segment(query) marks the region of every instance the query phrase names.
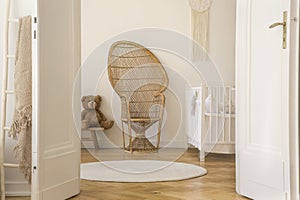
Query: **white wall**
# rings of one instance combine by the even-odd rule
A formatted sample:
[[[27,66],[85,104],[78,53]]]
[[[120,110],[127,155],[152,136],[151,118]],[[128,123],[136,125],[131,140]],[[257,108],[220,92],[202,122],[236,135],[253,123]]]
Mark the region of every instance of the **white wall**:
[[[235,23],[236,17],[235,12],[236,4],[236,0],[213,0],[212,6],[210,10],[210,14],[209,16],[210,20],[209,29],[209,54],[216,65],[219,69],[222,76],[225,84],[229,84],[234,85],[235,81]]]
[[[188,0],[125,0],[84,0],[82,3],[82,17],[83,21],[82,32],[82,58],[83,62],[95,48],[103,42],[110,38],[123,32],[129,31],[134,29],[148,27],[156,27],[173,30],[186,35],[190,37],[190,9],[188,4]],[[209,36],[209,54],[220,70],[225,82],[230,84],[234,84],[234,80],[235,28],[235,8],[236,0],[214,0],[210,9]]]
[[[23,177],[23,176],[18,169],[6,169],[6,189],[8,195],[30,195],[30,186]],[[26,2],[22,0],[12,0],[12,7],[11,16],[16,17],[29,15],[32,13],[33,5],[33,0],[27,0]],[[5,8],[5,0],[0,0],[0,81],[1,85],[0,92],[1,95],[0,104],[2,99],[2,87],[3,67],[2,62],[3,64],[3,35]],[[16,143],[17,142],[7,137],[6,141],[5,158],[5,162],[12,162],[17,163],[13,156],[13,149]],[[15,24],[11,26],[10,36],[11,34],[10,46],[11,48],[9,49],[10,53],[14,54],[15,50],[18,26]],[[7,121],[7,125],[11,124],[13,112],[14,100],[13,96],[8,97]],[[13,88],[13,71],[14,61],[10,61],[9,66],[10,70],[9,71],[9,76],[12,77],[9,82],[9,88]]]
[[[172,30],[190,37],[190,9],[188,4],[188,0],[131,0],[84,0],[82,3],[82,61],[85,61],[93,50],[107,40],[121,33],[135,29],[147,27],[154,27]],[[214,0],[210,12],[209,37],[209,54],[218,67],[226,83],[230,84],[234,84],[234,73],[235,19],[235,0]],[[169,71],[175,71],[187,78],[190,84],[196,86],[201,83],[201,77],[197,76],[189,64],[175,56],[169,53],[154,50],[154,52],[159,58],[162,63],[167,66]],[[167,106],[168,118],[163,131],[162,139],[162,143],[166,143],[170,138],[174,138],[174,133],[176,126],[180,120],[178,106],[171,95],[167,92]],[[104,100],[102,109],[109,119],[113,118],[111,110],[111,100],[113,91],[109,85],[106,74],[104,75],[99,84],[96,91],[103,96]],[[114,128],[105,134],[116,144],[120,146],[121,142],[118,128]],[[94,94],[95,85],[90,85],[90,87],[83,87],[83,95]],[[170,85],[178,88],[179,86],[174,76],[169,75],[170,81]],[[181,142],[185,142],[184,133],[179,136],[173,144],[177,145]],[[99,65],[105,65],[107,57],[101,57]],[[103,137],[99,140],[103,147]],[[181,89],[184,90],[184,86],[180,85]],[[184,129],[179,130],[184,132]]]

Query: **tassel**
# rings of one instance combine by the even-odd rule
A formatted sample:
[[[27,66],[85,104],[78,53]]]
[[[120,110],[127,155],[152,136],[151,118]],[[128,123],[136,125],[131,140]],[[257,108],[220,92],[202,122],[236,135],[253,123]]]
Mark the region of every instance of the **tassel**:
[[[194,41],[193,44],[193,60],[205,60],[207,59],[208,41],[208,20],[209,14],[208,10],[201,12],[201,13],[197,11],[193,10],[192,11],[192,36]]]
[[[211,0],[189,0],[190,6],[192,10],[191,9],[192,19],[192,36],[194,41],[193,44],[193,59],[194,61],[199,60],[206,60],[207,58],[208,44],[208,35],[209,13],[209,8],[211,5]]]
[[[10,130],[8,134],[9,136],[14,138],[15,139],[16,139],[18,134],[19,134],[22,129],[26,129],[26,128],[31,126],[32,124],[32,105],[30,105],[24,108],[19,112],[18,113],[16,118],[13,122],[10,128]]]

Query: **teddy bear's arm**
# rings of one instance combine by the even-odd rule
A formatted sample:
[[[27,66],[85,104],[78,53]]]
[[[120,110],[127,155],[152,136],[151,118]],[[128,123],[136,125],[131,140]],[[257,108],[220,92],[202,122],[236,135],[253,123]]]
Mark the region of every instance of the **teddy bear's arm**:
[[[103,121],[106,121],[107,119],[103,113],[99,110],[98,111],[98,112],[100,116]]]
[[[103,113],[100,111],[100,113],[99,113],[102,119],[105,121],[107,120]]]
[[[84,120],[87,112],[88,111],[84,110],[81,112],[81,120]]]

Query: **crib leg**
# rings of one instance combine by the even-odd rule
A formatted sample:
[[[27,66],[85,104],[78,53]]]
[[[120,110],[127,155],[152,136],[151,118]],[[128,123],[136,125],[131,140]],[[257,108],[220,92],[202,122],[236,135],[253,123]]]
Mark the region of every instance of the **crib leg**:
[[[205,160],[205,151],[203,150],[202,149],[199,153],[200,162],[204,162]]]

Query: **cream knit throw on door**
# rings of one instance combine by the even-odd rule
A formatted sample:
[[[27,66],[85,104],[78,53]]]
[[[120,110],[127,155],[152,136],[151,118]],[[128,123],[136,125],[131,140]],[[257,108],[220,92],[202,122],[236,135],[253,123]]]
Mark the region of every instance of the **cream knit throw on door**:
[[[21,18],[19,22],[19,29],[17,46],[16,53],[16,57],[14,77],[15,103],[15,110],[12,124],[9,133],[9,135],[16,139],[17,137],[18,142],[14,149],[14,154],[19,163],[19,167],[28,182],[31,182],[31,135],[32,101],[32,55],[31,22],[31,16],[26,16],[28,17]]]

